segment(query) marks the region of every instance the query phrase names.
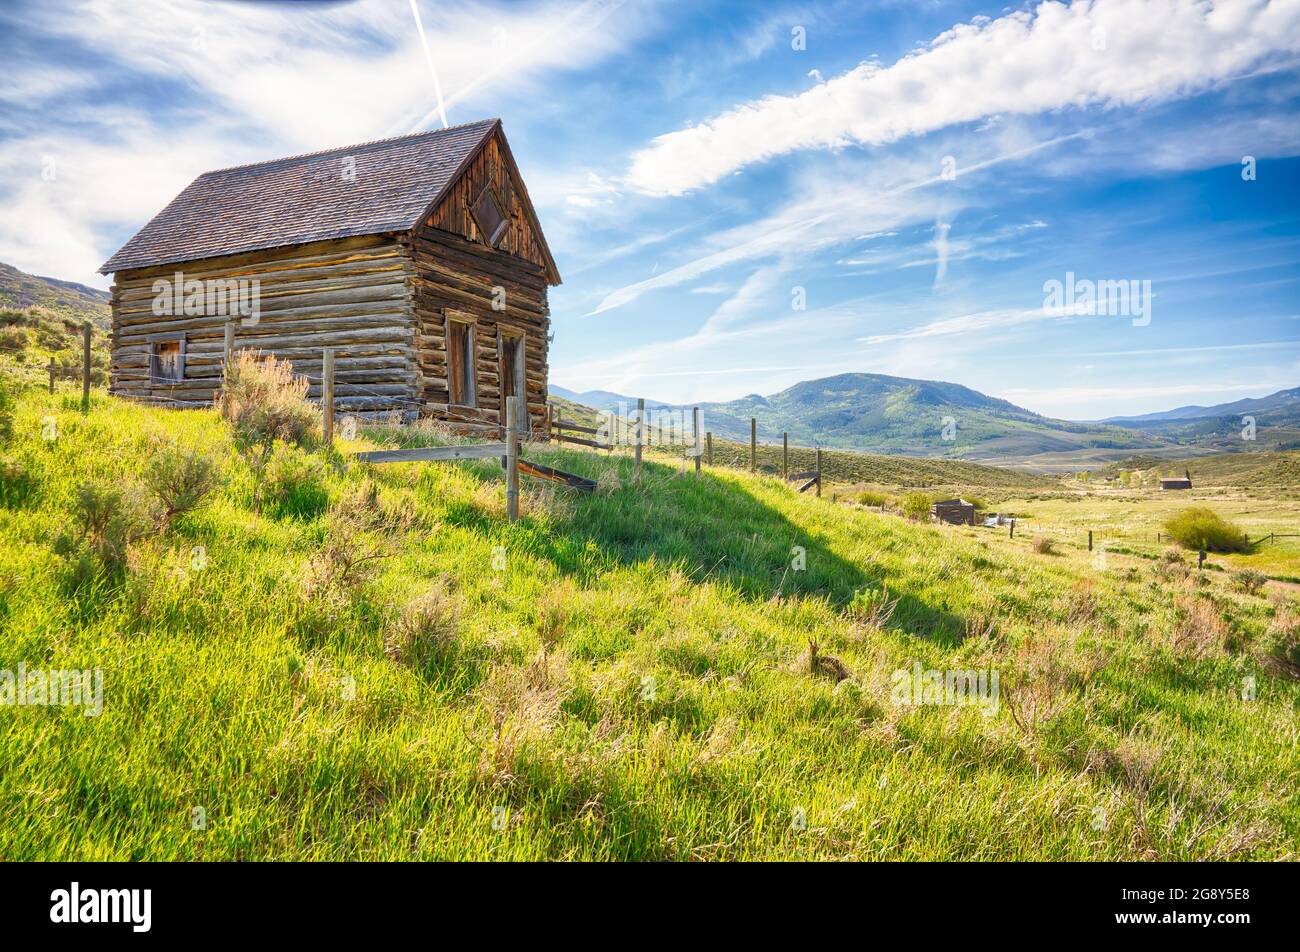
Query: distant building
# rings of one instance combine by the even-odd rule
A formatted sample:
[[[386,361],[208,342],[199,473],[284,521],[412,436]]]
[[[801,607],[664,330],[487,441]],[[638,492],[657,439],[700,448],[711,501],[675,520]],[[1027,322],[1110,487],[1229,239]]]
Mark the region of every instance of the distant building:
[[[1175,477],[1173,478],[1160,478],[1160,490],[1174,490],[1193,489],[1190,477]]]
[[[975,525],[975,508],[974,504],[959,498],[936,502],[931,509],[931,515],[940,522],[962,525]]]

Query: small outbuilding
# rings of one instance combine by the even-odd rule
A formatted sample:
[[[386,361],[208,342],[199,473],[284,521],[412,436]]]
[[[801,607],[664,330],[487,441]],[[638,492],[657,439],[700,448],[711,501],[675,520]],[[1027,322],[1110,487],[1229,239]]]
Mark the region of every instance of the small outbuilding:
[[[210,406],[221,385],[227,324],[233,327],[235,350],[251,349],[287,360],[310,384],[309,397],[320,397],[324,349],[334,351],[335,406],[347,412],[430,416],[467,430],[503,429],[507,397],[519,396],[524,429],[545,428],[550,324],[547,291],[561,279],[498,119],[203,173],[104,264],[100,272],[112,274],[111,393],[177,407]]]
[[[1172,478],[1160,478],[1160,490],[1189,490],[1193,488],[1190,477],[1174,477]]]
[[[931,515],[940,522],[961,525],[975,525],[975,508],[974,504],[959,498],[935,502],[931,509]]]

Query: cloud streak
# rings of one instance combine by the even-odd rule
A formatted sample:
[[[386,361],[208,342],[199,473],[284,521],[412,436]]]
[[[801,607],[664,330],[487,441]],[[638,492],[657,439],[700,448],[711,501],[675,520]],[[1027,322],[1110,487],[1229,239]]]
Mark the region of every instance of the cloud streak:
[[[632,157],[627,185],[649,195],[680,195],[713,183],[756,162],[802,150],[883,145],[947,127],[1008,114],[1029,115],[1070,108],[1138,106],[1196,93],[1300,51],[1300,3],[1295,0],[1222,0],[1214,5],[1181,0],[1080,0],[1067,6],[1053,1],[992,20],[982,17],[942,33],[923,49],[885,67],[870,61],[802,93],[749,101],[701,124],[660,136]]]

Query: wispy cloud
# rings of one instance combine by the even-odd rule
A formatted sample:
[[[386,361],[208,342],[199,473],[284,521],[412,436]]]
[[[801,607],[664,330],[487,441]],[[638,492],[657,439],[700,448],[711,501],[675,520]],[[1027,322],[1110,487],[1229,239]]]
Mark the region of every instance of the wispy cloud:
[[[1007,114],[1034,114],[1071,107],[1140,105],[1188,95],[1266,64],[1269,58],[1300,51],[1300,6],[1292,0],[1224,0],[1212,5],[1186,0],[1079,0],[1067,6],[1051,1],[992,20],[982,17],[942,33],[923,49],[887,67],[867,61],[839,76],[796,95],[774,95],[745,103],[701,124],[660,136],[633,157],[628,174],[629,185],[651,195],[678,195],[710,184],[753,163],[801,150],[838,148],[850,144],[877,146],[955,125]]]

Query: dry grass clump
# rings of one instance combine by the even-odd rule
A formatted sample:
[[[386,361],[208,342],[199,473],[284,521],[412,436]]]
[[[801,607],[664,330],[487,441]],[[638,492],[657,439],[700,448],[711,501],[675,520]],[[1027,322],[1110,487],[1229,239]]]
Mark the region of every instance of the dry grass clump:
[[[1169,634],[1171,644],[1176,650],[1185,651],[1197,657],[1206,657],[1225,650],[1231,636],[1231,629],[1216,606],[1207,598],[1190,595],[1179,595],[1174,598],[1174,618]]]
[[[964,619],[962,639],[963,643],[971,641],[992,641],[997,639],[999,635],[999,627],[997,617],[989,611],[976,611]]]
[[[539,637],[548,650],[553,648],[560,642],[567,631],[573,612],[573,604],[578,594],[576,586],[569,580],[565,581],[550,589],[538,604],[536,626]]]
[[[1093,581],[1086,577],[1082,577],[1074,582],[1065,600],[1064,613],[1068,622],[1075,624],[1091,621],[1097,612],[1098,604],[1094,589]]]
[[[526,665],[499,665],[494,667],[478,691],[478,701],[491,719],[491,735],[481,749],[478,770],[483,779],[497,783],[509,783],[515,780],[521,757],[529,753],[540,753],[559,721],[563,702],[572,689],[570,674],[563,656],[542,649]]]
[[[450,655],[456,646],[458,601],[450,592],[445,580],[439,580],[422,593],[405,604],[384,633],[384,654],[396,662],[423,670]]]
[[[1268,645],[1265,654],[1265,663],[1274,671],[1300,680],[1300,613],[1295,602],[1279,589],[1271,598],[1274,608],[1274,615],[1267,632]]]
[[[546,514],[559,521],[571,519],[574,511],[572,501],[563,494],[559,485],[553,482],[521,478],[520,491],[520,514],[535,517],[539,515]]]
[[[622,483],[618,473],[618,465],[612,465],[601,472],[596,481],[596,494],[607,495],[620,491],[622,487]]]
[[[1047,727],[1065,710],[1072,698],[1071,673],[1065,662],[1062,642],[1047,633],[1041,633],[1023,642],[1016,650],[1013,658],[1016,673],[1013,683],[1002,688],[1000,700],[1007,708],[1013,724],[1030,744],[1036,745]]]
[[[1054,544],[1052,540],[1042,536],[1035,536],[1032,541],[1030,547],[1032,551],[1038,554],[1049,555],[1055,553]]]

